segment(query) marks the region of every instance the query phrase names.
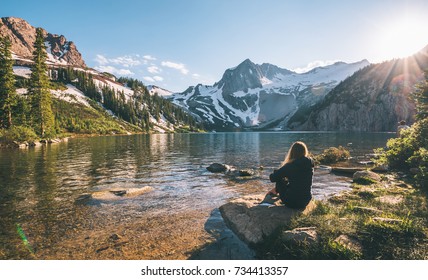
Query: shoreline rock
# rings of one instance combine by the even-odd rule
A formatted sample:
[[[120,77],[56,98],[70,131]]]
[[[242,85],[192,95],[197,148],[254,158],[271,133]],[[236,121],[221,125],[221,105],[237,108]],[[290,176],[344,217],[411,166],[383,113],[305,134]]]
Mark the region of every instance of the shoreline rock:
[[[0,148],[26,149],[27,148],[38,147],[49,144],[54,144],[58,143],[69,142],[68,141],[70,137],[67,137],[63,138],[59,138],[51,139],[45,140],[47,139],[42,139],[38,141],[34,141],[26,142],[28,141],[20,142],[16,141],[8,142],[0,142]]]
[[[365,171],[358,171],[353,174],[353,181],[356,182],[359,180],[362,180],[367,179],[372,180],[376,182],[379,182],[381,179],[380,175],[368,170],[363,170]]]
[[[260,203],[265,200],[265,195],[249,195],[234,199],[219,208],[222,216],[228,227],[242,240],[247,244],[254,245],[264,241],[265,238],[271,235],[274,231],[290,222],[291,218],[297,215],[306,214],[310,213],[315,207],[314,201],[311,201],[309,205],[303,210],[292,209],[280,204],[278,200],[274,204]]]

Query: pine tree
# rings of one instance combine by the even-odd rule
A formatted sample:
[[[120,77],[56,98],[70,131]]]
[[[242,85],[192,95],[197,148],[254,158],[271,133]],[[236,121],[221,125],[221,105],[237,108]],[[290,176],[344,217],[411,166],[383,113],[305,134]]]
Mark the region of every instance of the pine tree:
[[[9,37],[0,38],[0,127],[7,128],[12,127],[12,115],[13,107],[16,103],[17,97],[15,86],[15,79],[13,71],[13,62],[11,50],[11,43]]]
[[[49,83],[48,70],[46,62],[47,56],[42,29],[37,27],[36,34],[36,39],[34,45],[33,59],[34,63],[31,68],[32,74],[31,72],[29,92],[31,103],[31,107],[32,123],[35,130],[42,138],[53,133],[54,125],[54,116],[52,110],[52,100],[49,88]]]
[[[421,82],[421,83],[417,85],[417,89],[413,94],[413,96],[416,102],[417,114],[416,116],[418,120],[424,119],[428,117],[428,70],[426,70],[424,74],[425,78],[425,80]]]

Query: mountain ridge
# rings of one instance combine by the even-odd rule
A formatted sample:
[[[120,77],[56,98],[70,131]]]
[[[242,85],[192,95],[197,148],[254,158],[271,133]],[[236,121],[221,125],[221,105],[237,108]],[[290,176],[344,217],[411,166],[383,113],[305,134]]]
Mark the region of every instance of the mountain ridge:
[[[15,56],[14,58],[18,60],[29,61],[32,57],[32,53],[34,49],[33,45],[36,37],[36,28],[23,19],[15,17],[2,17],[0,21],[0,36],[7,36],[11,39],[12,46],[11,50]],[[47,47],[48,63],[51,64],[67,65],[86,68],[86,64],[73,41],[68,41],[65,36],[50,33],[42,28],[45,39],[45,43]]]
[[[136,132],[155,132],[196,131],[200,129],[199,125],[180,108],[160,97],[152,95],[142,82],[134,79],[122,78],[117,79],[114,75],[88,68],[75,44],[62,35],[51,34],[42,28],[47,54],[48,73],[50,77],[50,91],[52,95],[57,127],[60,132],[85,133],[98,133],[102,134]],[[11,17],[5,17],[0,19],[0,36],[8,36],[11,41],[12,58],[14,62],[13,71],[15,75],[15,82],[20,104],[24,104],[28,98],[28,79],[30,79],[36,29],[23,19]]]
[[[398,121],[404,120],[410,124],[414,122],[415,106],[411,96],[416,84],[423,79],[423,71],[428,68],[428,45],[414,55],[407,57],[370,65],[358,71],[352,76],[345,80],[329,93],[323,101],[310,108],[306,108],[297,114],[295,119],[291,119],[289,128],[297,130],[309,130],[370,131],[395,131]]]
[[[195,86],[191,86],[183,92],[173,94],[170,98],[174,103],[184,108],[205,122],[208,128],[216,130],[268,129],[284,129],[288,118],[292,116],[300,106],[309,105],[323,98],[325,94],[341,81],[359,69],[370,63],[366,60],[348,64],[343,62],[323,67],[319,67],[305,73],[297,73],[269,63],[255,64],[249,58],[234,67],[226,69],[221,79],[211,86],[199,84]]]

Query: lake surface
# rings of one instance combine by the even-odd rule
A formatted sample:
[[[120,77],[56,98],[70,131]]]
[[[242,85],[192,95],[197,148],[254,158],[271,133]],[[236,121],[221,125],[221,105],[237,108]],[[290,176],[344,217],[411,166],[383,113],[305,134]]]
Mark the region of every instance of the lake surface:
[[[217,255],[217,258],[245,258],[250,254],[221,223],[217,208],[230,199],[245,194],[261,194],[273,187],[267,178],[273,169],[278,167],[292,143],[298,140],[304,141],[312,153],[316,154],[331,146],[345,146],[350,142],[351,156],[358,156],[373,152],[373,148],[383,147],[394,134],[386,133],[342,133],[248,132],[242,133],[170,134],[113,136],[71,139],[67,142],[23,150],[0,150],[0,259],[181,259],[195,257],[194,250],[204,248],[221,251],[226,255]],[[316,171],[313,191],[315,198],[322,199],[349,187],[350,179]],[[258,171],[254,177],[247,179],[207,172],[206,167],[215,162],[224,163],[242,169],[250,168]],[[81,200],[82,195],[111,190],[141,188],[149,185],[153,190],[138,196]],[[214,245],[221,235],[226,235],[230,242],[226,246]],[[216,258],[215,254],[207,254],[207,258]]]

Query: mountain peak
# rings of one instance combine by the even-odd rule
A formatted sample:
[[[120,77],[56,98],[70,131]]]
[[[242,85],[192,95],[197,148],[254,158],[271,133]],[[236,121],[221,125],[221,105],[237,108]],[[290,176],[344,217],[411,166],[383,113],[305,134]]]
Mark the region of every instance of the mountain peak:
[[[36,37],[36,28],[23,19],[15,17],[2,17],[0,23],[0,36],[8,36],[11,40],[12,44],[11,51],[19,58],[28,59],[32,59],[32,53],[34,49],[33,45]],[[69,41],[62,35],[52,34],[43,29],[43,33],[45,37],[45,41],[48,48],[47,50],[48,56],[48,62],[55,64],[64,64],[86,68],[86,65],[80,53],[73,42]]]
[[[236,67],[227,69],[223,75],[222,79],[217,83],[213,85],[223,89],[223,93],[227,95],[239,91],[245,91],[249,89],[261,87],[262,85],[260,80],[262,76],[262,74],[259,66],[253,63],[250,59],[246,59],[237,66]]]
[[[254,65],[254,63],[248,58],[244,60],[241,64],[249,64]]]

